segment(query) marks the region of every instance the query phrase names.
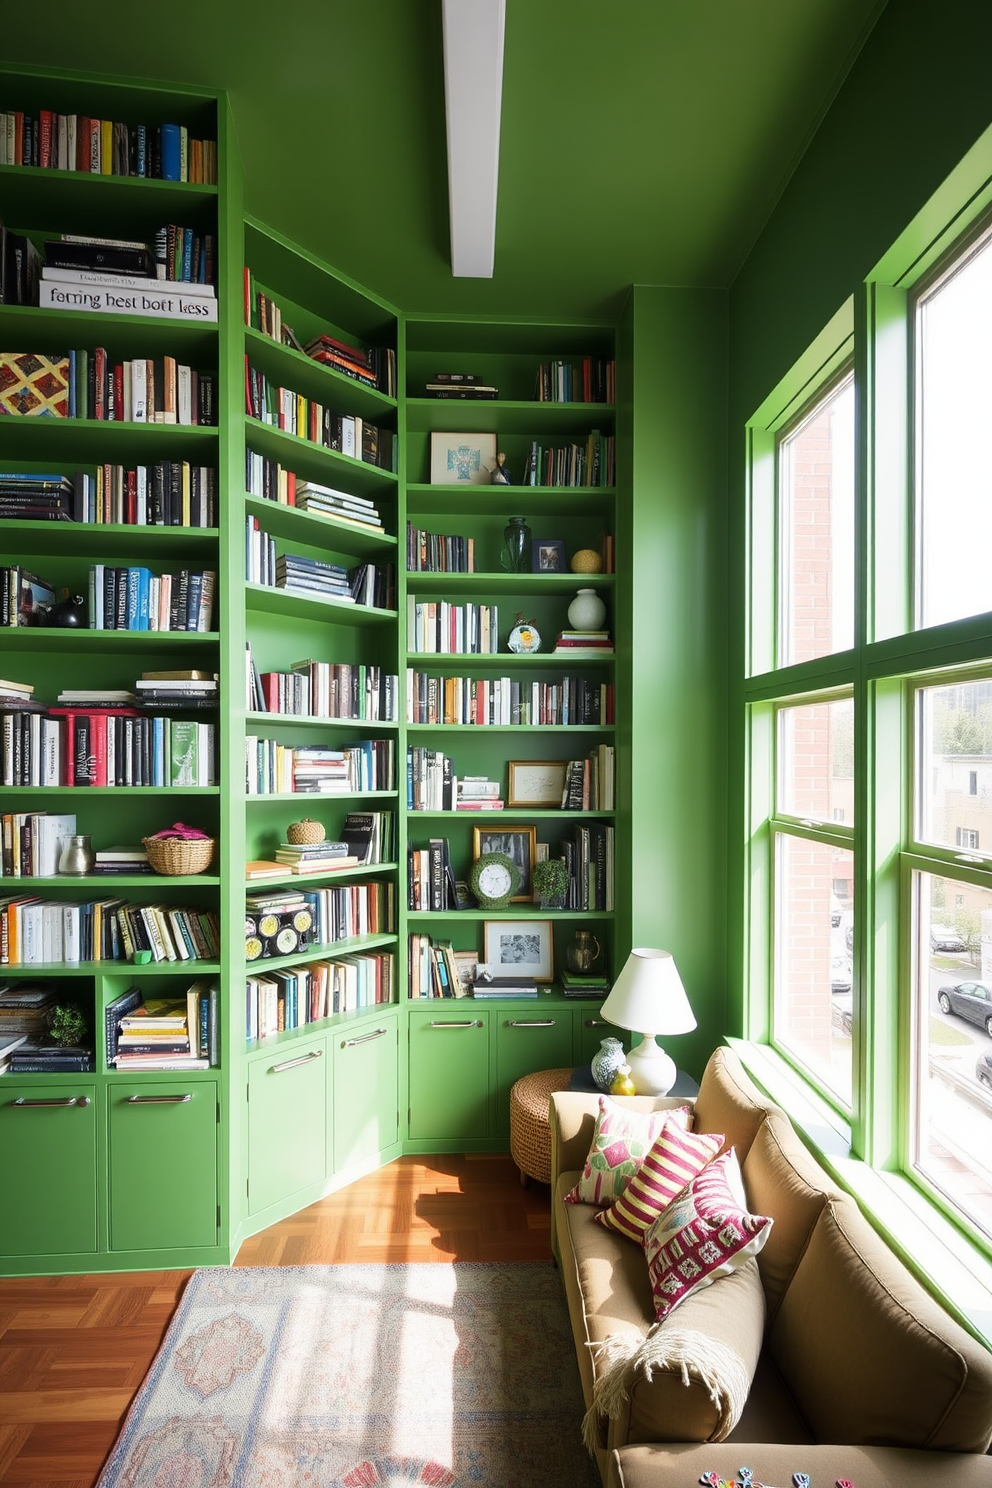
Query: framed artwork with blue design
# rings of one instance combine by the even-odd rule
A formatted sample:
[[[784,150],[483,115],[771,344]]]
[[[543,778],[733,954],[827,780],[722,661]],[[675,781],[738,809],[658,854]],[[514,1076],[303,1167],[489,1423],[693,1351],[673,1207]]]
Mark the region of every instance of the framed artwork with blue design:
[[[496,466],[496,433],[482,434],[431,432],[431,484],[446,485],[490,485],[492,469]]]

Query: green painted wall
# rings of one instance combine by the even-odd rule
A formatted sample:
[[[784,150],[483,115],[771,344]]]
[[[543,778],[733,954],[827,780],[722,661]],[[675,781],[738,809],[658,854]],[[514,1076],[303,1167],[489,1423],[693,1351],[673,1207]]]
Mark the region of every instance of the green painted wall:
[[[632,554],[632,584],[621,597],[629,612],[620,633],[630,638],[622,661],[632,672],[632,733],[621,742],[628,752],[633,864],[632,943],[666,947],[673,952],[700,1027],[694,1035],[664,1042],[679,1064],[698,1072],[725,1030],[725,866],[727,853],[726,585],[725,509],[727,456],[724,417],[726,402],[727,299],[725,291],[634,288],[626,308],[621,335],[621,361],[630,371],[636,395],[632,406],[622,408],[621,438],[632,443],[633,501],[624,545]]]

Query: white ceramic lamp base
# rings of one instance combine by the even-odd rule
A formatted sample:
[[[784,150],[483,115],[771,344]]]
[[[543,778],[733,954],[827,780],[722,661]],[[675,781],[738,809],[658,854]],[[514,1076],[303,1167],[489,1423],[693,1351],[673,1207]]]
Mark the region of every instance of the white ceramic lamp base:
[[[630,1073],[637,1095],[663,1096],[668,1094],[676,1080],[677,1069],[673,1060],[657,1043],[654,1034],[644,1034],[641,1043],[627,1055],[627,1061],[630,1066]]]

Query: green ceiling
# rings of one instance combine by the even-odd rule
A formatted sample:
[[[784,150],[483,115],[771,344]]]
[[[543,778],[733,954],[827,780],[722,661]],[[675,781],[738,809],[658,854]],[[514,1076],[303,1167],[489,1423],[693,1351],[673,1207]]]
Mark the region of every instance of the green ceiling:
[[[298,0],[280,6],[253,0],[201,0],[191,23],[131,9],[125,18],[66,0],[53,0],[43,27],[5,26],[3,61],[194,82],[229,90],[247,171],[249,209],[404,309],[570,317],[615,313],[628,284],[719,285],[731,283],[882,6],[879,0],[552,0],[508,0],[495,273],[493,281],[453,280],[449,267],[440,0]]]

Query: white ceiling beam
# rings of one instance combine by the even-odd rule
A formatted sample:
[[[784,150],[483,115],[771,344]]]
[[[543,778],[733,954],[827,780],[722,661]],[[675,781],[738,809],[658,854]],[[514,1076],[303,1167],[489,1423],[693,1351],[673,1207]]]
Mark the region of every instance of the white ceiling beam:
[[[505,18],[505,0],[442,0],[451,255],[453,276],[492,278],[494,261]]]

